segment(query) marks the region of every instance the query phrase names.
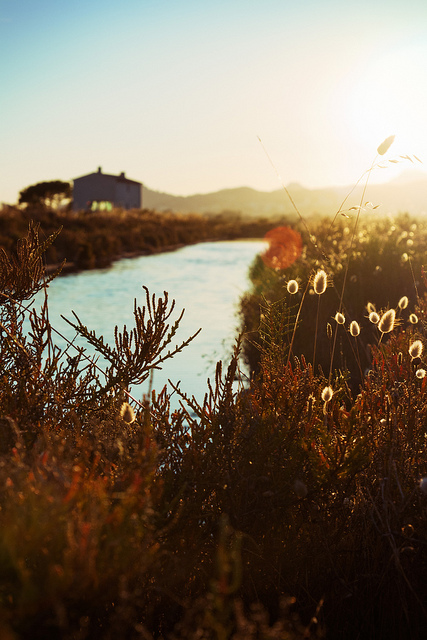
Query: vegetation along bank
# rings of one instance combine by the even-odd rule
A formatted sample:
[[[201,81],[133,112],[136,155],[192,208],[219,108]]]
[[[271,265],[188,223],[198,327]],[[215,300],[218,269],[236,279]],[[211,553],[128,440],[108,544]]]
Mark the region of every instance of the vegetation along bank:
[[[29,206],[24,210],[10,206],[0,213],[0,245],[8,252],[12,251],[17,239],[24,236],[32,219],[39,224],[41,240],[62,229],[54,244],[50,245],[45,253],[45,260],[48,267],[56,267],[65,260],[64,272],[78,270],[107,267],[118,258],[159,252],[190,244],[211,240],[227,240],[245,238],[260,238],[277,223],[264,218],[256,219],[243,218],[236,214],[228,213],[213,216],[193,214],[158,213],[147,210],[114,210],[110,212],[62,212]]]
[[[55,346],[55,330],[50,321],[46,266],[68,258],[79,268],[97,267],[126,252],[150,251],[215,237],[243,237],[238,220],[160,215],[149,212],[74,217],[44,212],[30,225],[27,211],[3,213],[0,261],[0,637],[27,640],[191,639],[232,640],[326,638],[330,640],[424,640],[427,623],[427,277],[424,271],[427,221],[406,216],[379,218],[362,203],[315,225],[302,219],[292,228],[282,222],[269,232],[270,248],[251,266],[252,290],[242,299],[242,336],[229,363],[220,363],[201,403],[174,388],[182,403],[172,411],[166,388],[144,397],[137,389],[164,361],[184,349],[193,336],[177,345],[175,337],[180,318],[166,292],[160,299],[145,291],[145,305],[133,307],[133,326],[117,329],[111,345],[73,316],[68,321],[102,358],[96,361],[70,344],[62,351]],[[251,380],[237,386],[241,349],[251,364]],[[33,309],[33,297],[40,290],[46,294],[40,309]],[[393,137],[378,146],[378,155],[386,154]]]
[[[48,297],[40,310],[32,310],[31,297],[44,286],[43,248],[33,225],[11,258],[0,252],[0,422],[0,633],[7,638],[168,638],[303,639],[424,639],[427,620],[427,455],[426,279],[421,266],[427,235],[425,223],[405,216],[370,227],[324,223],[295,239],[294,262],[280,246],[252,268],[254,290],[246,303],[246,342],[258,353],[250,385],[237,391],[239,342],[230,364],[220,365],[201,405],[182,394],[182,407],[171,411],[166,390],[141,399],[137,385],[186,343],[173,347],[176,325],[170,300],[147,295],[144,308],[134,307],[134,325],[116,333],[114,344],[108,345],[74,317],[69,322],[105,358],[102,370],[81,351],[55,349],[55,329],[49,322]]]

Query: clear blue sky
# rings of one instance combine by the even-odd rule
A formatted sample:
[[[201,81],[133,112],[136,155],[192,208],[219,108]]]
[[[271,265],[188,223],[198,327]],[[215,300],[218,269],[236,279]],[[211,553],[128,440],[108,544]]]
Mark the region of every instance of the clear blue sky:
[[[100,164],[107,173],[123,172],[152,189],[183,195],[246,185],[269,191],[280,187],[257,136],[261,138],[285,184],[297,181],[308,187],[353,183],[370,164],[382,139],[394,133],[398,137],[389,154],[415,154],[427,163],[427,2],[423,0],[298,0],[213,0],[0,0],[0,201],[15,202],[21,188],[43,180],[70,179],[96,170]],[[392,164],[389,171],[378,170],[378,180],[390,179],[396,171]]]

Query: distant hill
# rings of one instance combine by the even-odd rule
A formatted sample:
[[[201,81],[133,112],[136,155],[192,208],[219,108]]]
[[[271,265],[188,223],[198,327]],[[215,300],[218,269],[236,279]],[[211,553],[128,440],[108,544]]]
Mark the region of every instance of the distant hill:
[[[143,207],[163,211],[168,210],[183,213],[217,214],[224,212],[233,212],[252,217],[291,216],[295,213],[292,205],[283,189],[267,192],[260,191],[247,187],[221,190],[213,193],[179,196],[153,191],[143,186]],[[377,211],[382,214],[405,212],[415,215],[427,213],[427,175],[420,172],[406,171],[395,179],[385,184],[370,184],[365,198],[375,205],[381,205]],[[298,184],[292,184],[287,187],[295,203],[302,215],[333,215],[337,210],[352,187],[334,187],[319,189],[308,189]],[[362,192],[361,185],[353,191],[345,206],[349,208],[359,204]]]

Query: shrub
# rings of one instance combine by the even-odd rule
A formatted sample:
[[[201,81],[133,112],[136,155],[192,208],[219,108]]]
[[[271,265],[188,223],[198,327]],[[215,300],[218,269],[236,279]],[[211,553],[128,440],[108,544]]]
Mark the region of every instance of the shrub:
[[[146,294],[145,307],[134,306],[134,327],[115,328],[114,344],[108,344],[73,316],[69,322],[107,362],[103,368],[70,345],[63,352],[55,346],[55,329],[49,322],[47,292],[40,310],[31,309],[33,294],[47,286],[42,256],[54,237],[41,244],[34,224],[13,254],[0,253],[0,358],[0,630],[4,636],[24,638],[290,638],[424,638],[426,621],[427,517],[426,421],[427,417],[425,338],[427,305],[424,277],[419,264],[423,239],[421,224],[404,216],[387,230],[382,220],[370,229],[382,229],[382,243],[364,233],[348,245],[344,226],[322,222],[314,240],[306,238],[300,259],[284,270],[272,269],[258,260],[252,270],[254,292],[244,303],[253,349],[257,351],[257,369],[247,387],[238,387],[240,339],[227,368],[221,362],[201,404],[175,386],[182,406],[172,412],[166,388],[137,401],[137,384],[189,342],[171,348],[181,316],[173,320],[174,302]],[[417,238],[402,252],[401,239],[417,224]]]

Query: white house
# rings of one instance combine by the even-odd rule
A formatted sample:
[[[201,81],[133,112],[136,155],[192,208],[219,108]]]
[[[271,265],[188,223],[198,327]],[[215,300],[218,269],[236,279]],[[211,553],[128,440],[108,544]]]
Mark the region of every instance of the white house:
[[[130,209],[135,208],[140,209],[142,206],[142,183],[126,178],[124,172],[118,176],[103,173],[100,166],[96,172],[73,179],[73,210],[89,210],[93,211],[98,210],[110,210],[115,207],[126,209]]]

